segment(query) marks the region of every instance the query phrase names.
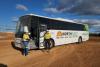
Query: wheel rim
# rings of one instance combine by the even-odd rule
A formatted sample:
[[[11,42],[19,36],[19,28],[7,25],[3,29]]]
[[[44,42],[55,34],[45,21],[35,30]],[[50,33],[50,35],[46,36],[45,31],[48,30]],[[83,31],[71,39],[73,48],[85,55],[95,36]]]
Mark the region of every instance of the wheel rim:
[[[50,42],[50,46],[51,48],[53,44],[51,40]]]
[[[54,45],[53,41],[51,39],[50,44],[51,49]]]

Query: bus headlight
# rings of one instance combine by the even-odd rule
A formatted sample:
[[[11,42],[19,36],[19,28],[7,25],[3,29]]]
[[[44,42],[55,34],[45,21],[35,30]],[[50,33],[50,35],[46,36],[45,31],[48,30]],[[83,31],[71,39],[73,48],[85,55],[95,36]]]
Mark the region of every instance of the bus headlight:
[[[40,49],[44,48],[44,44],[45,43],[41,42],[39,47]]]

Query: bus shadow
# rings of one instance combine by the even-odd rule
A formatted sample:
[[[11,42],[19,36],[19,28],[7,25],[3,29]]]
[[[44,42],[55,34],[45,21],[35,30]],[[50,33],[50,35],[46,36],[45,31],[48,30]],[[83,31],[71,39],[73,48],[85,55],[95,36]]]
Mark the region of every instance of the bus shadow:
[[[19,48],[15,46],[14,42],[12,40],[11,44],[14,49],[20,51],[23,56],[23,48]],[[36,51],[40,49],[38,48],[34,48],[36,49],[30,49],[29,51],[35,50]]]
[[[9,67],[7,65],[0,63],[0,67]]]

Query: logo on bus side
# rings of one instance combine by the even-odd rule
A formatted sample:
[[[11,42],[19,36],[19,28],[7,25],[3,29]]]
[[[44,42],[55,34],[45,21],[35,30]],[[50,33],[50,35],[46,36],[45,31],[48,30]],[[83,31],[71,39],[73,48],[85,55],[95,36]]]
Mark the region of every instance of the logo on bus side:
[[[77,32],[64,32],[58,31],[56,37],[59,38],[68,38],[77,37]]]
[[[59,38],[64,34],[60,31],[58,31],[56,37]]]

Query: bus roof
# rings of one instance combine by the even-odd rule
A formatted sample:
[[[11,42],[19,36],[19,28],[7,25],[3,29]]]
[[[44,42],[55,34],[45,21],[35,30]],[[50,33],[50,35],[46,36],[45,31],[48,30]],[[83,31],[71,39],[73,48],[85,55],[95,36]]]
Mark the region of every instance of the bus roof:
[[[68,22],[72,23],[81,24],[83,23],[78,23],[72,20],[60,18],[53,18],[44,16],[33,14],[25,14],[27,15],[22,15],[24,16],[28,15],[31,16],[35,16],[45,18],[55,20]]]

